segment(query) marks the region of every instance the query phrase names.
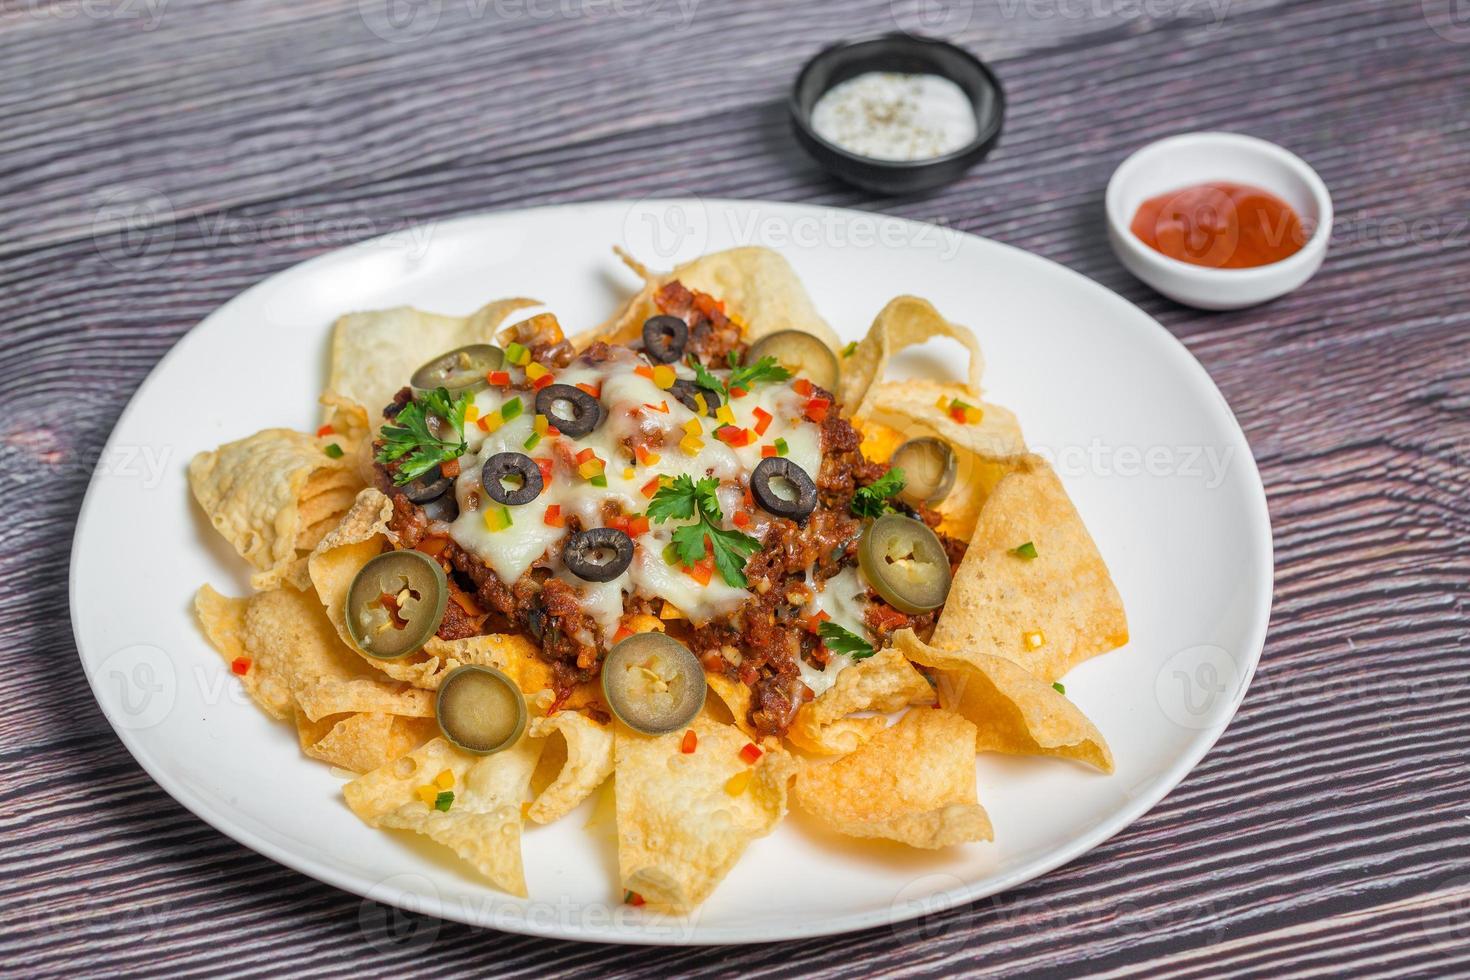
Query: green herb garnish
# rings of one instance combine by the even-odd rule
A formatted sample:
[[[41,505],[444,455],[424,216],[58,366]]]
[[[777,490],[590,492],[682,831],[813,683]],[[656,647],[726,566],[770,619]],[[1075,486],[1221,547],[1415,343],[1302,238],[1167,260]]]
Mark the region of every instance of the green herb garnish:
[[[901,468],[890,468],[882,477],[870,484],[856,489],[850,503],[850,511],[857,516],[876,518],[895,510],[887,501],[904,488],[905,478]]]
[[[749,392],[756,384],[773,383],[789,380],[792,376],[791,372],[779,364],[773,356],[764,356],[751,365],[741,365],[737,352],[731,351],[726,358],[732,372],[727,384],[730,389],[739,388]]]
[[[1065,686],[1060,682],[1054,682],[1052,686],[1059,694],[1065,695],[1066,691]]]
[[[343,457],[344,453],[343,449],[336,443],[332,443],[323,448],[324,453],[329,457],[333,459],[339,459]]]
[[[747,557],[759,551],[761,546],[758,539],[737,531],[723,529],[718,524],[724,517],[716,494],[719,484],[718,478],[708,477],[695,481],[687,474],[681,474],[670,484],[659,489],[649,503],[646,516],[658,524],[672,519],[681,520],[695,519],[695,523],[678,526],[672,534],[672,546],[680,563],[690,567],[712,553],[715,564],[725,582],[734,587],[745,588],[748,584],[743,571]]]
[[[787,442],[784,438],[778,437],[774,442],[774,447],[779,455],[785,457],[789,451],[789,447]]]
[[[456,795],[451,791],[445,791],[437,794],[434,804],[435,809],[442,812],[448,812],[453,804]]]
[[[874,647],[860,636],[831,621],[822,621],[818,627],[818,633],[828,648],[834,652],[850,656],[857,661],[873,656],[875,652]]]
[[[841,355],[844,359],[850,357],[856,350],[859,342],[853,341],[843,347],[841,351]]]
[[[441,463],[455,459],[468,450],[463,435],[464,419],[470,400],[469,392],[461,394],[458,399],[452,399],[447,389],[441,387],[426,392],[403,407],[391,423],[383,425],[381,432],[383,444],[376,457],[379,463],[388,463],[402,459],[393,481],[398,485],[404,485],[423,475]],[[429,417],[438,418],[448,430],[452,430],[453,438],[446,438],[430,429]]]
[[[1030,560],[1037,558],[1038,554],[1033,542],[1029,541],[1017,547],[1010,550],[1010,554],[1019,558]]]

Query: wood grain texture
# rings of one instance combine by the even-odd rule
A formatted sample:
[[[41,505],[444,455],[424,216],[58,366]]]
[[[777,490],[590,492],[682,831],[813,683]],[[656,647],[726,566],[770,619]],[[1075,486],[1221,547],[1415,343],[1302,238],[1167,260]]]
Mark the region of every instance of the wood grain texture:
[[[1470,24],[1453,22],[1449,1],[953,0],[946,6],[897,0],[611,3],[420,0],[395,32],[380,0],[99,1],[87,8],[39,1],[0,5],[0,178],[0,471],[11,507],[0,536],[0,832],[0,969],[13,974],[441,974],[466,968],[499,975],[1073,974],[1174,976],[1470,973],[1470,198]],[[1210,370],[1249,434],[1268,490],[1276,545],[1276,603],[1262,667],[1237,719],[1199,768],[1149,815],[1089,855],[1010,893],[901,926],[823,940],[734,950],[637,949],[545,942],[385,910],[276,866],[213,831],[169,799],[128,756],[92,702],[70,638],[66,568],[71,530],[90,471],[122,406],[157,359],[197,320],[260,278],[351,240],[470,212],[556,202],[686,193],[854,206],[944,224],[1020,246],[1085,273],[1157,315]],[[1329,261],[1305,289],[1261,309],[1206,315],[1170,304],[1125,274],[1107,250],[1099,205],[1109,171],[1143,141],[1202,127],[1245,131],[1287,144],[1313,164],[1332,188],[1339,216]],[[781,101],[798,65],[825,42],[900,26],[953,36],[996,63],[1011,99],[1001,148],[966,180],[924,199],[876,199],[827,180],[790,141]]]

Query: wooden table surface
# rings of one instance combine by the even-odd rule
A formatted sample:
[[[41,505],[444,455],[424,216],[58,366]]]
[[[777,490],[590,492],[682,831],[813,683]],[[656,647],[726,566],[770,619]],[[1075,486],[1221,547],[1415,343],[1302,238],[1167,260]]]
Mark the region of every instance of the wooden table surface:
[[[15,975],[164,972],[565,976],[688,973],[1263,974],[1358,971],[1436,975],[1470,972],[1470,209],[1470,18],[1457,0],[742,0],[15,0],[0,4],[0,467],[11,513],[0,538],[0,968]],[[1086,857],[1012,892],[906,926],[800,943],[728,949],[651,949],[552,943],[391,912],[278,866],[215,832],[162,793],[124,750],[91,698],[71,638],[66,575],[72,528],[90,471],[120,410],[151,367],[188,328],[245,287],[313,255],[413,223],[539,203],[692,194],[827,203],[940,222],[1020,246],[1091,276],[1156,315],[1208,368],[1248,432],[1269,494],[1277,559],[1274,615],[1260,671],[1234,724],[1193,774],[1151,813]],[[1331,186],[1339,216],[1326,266],[1305,288],[1264,308],[1204,314],[1165,301],[1123,272],[1105,243],[1100,200],[1110,169],[1141,143],[1178,131],[1220,128],[1262,135],[1302,154]],[[1001,148],[965,180],[925,199],[876,198],[828,180],[791,141],[782,101],[798,66],[826,42],[900,28],[955,38],[994,63],[1011,96]]]

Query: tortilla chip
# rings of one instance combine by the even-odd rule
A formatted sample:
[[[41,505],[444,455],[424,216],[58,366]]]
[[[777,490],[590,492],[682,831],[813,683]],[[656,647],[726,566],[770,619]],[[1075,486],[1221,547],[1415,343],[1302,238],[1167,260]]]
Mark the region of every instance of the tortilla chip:
[[[538,793],[527,813],[530,819],[541,824],[553,822],[573,810],[595,790],[612,773],[614,736],[610,725],[602,725],[585,715],[574,711],[563,710],[546,717],[531,719],[529,731],[533,738],[547,738],[560,733],[565,744],[564,760],[554,779]]]
[[[247,649],[247,620],[252,600],[248,598],[233,598],[222,595],[208,585],[203,585],[195,595],[195,610],[207,638],[229,664],[242,657],[249,661],[246,672],[238,677],[242,686],[260,708],[277,721],[291,717],[293,702],[287,666],[287,651],[272,647],[261,650]]]
[[[725,302],[726,313],[744,325],[746,341],[752,342],[767,334],[786,329],[797,329],[814,335],[836,353],[843,342],[819,314],[788,261],[775,251],[754,245],[712,253],[679,266],[669,273],[656,274],[619,253],[645,280],[644,288],[628,302],[622,311],[600,327],[572,339],[578,350],[597,340],[623,344],[640,338],[643,322],[659,312],[652,298],[661,286],[676,280],[691,290],[703,292]]]
[[[297,552],[315,546],[313,525],[340,512],[362,484],[360,476],[342,459],[333,459],[323,452],[331,437],[317,438],[286,429],[268,429],[195,456],[188,467],[192,492],[212,524],[258,572],[250,579],[253,587],[264,590],[288,581],[300,589],[306,586]]]
[[[943,336],[953,338],[969,351],[967,377],[972,396],[978,397],[984,362],[978,343],[970,329],[948,322],[927,300],[904,294],[893,299],[878,314],[865,337],[849,355],[842,359],[838,398],[849,416],[862,417],[871,411],[870,397],[883,376],[891,357],[904,348],[920,344],[934,337]]]
[[[1127,643],[1128,627],[1121,598],[1093,541],[1057,476],[1043,459],[1030,455],[988,495],[930,643],[946,650],[976,651],[1010,659],[1047,683],[1055,681],[1080,662]],[[1010,552],[1028,541],[1035,546],[1037,558],[1027,560]],[[1027,645],[1027,634],[1040,634],[1041,646]]]
[[[1112,753],[1098,728],[1069,700],[1050,685],[1009,660],[973,651],[951,653],[920,642],[910,629],[894,634],[894,646],[913,662],[935,669],[941,706],[970,720],[977,727],[976,750],[1027,755],[1046,755],[1078,760],[1106,772],[1113,771]]]
[[[881,423],[904,433],[906,439],[922,435],[937,435],[954,447],[968,451],[986,460],[1011,460],[1025,454],[1026,446],[1016,415],[1004,407],[982,401],[963,384],[922,379],[879,382],[867,392],[865,411]],[[947,400],[956,398],[982,410],[981,422],[970,424],[957,422],[937,404],[941,397]]]
[[[739,681],[718,673],[706,672],[707,685],[718,697],[727,710],[732,723],[755,742],[759,742],[761,737],[751,724],[749,718],[752,701],[752,689]]]
[[[521,297],[491,302],[467,317],[443,316],[406,307],[348,314],[338,319],[333,329],[328,386],[324,398],[353,403],[364,408],[370,427],[376,428],[381,419],[381,411],[417,368],[438,355],[472,343],[492,343],[498,326],[515,310],[540,305],[538,301]]]
[[[526,894],[521,850],[522,808],[543,741],[523,736],[513,747],[487,756],[475,756],[459,751],[442,738],[435,738],[416,750],[345,785],[344,794],[349,807],[370,826],[412,830],[450,848],[500,889],[523,898]],[[418,788],[430,784],[446,769],[453,773],[453,802],[446,813],[419,799]]]
[[[314,722],[299,710],[296,715],[299,742],[304,753],[338,767],[358,773],[366,773],[392,762],[425,742],[437,732],[437,725],[432,719],[403,717],[380,712],[331,715]]]
[[[901,653],[890,647],[841,671],[832,687],[800,707],[787,735],[793,744],[806,751],[823,755],[843,755],[853,751],[887,727],[887,719],[881,716],[849,717],[858,711],[893,712],[910,705],[931,705],[936,700],[934,689]]]
[[[915,847],[933,849],[970,841],[993,840],[992,826],[984,809],[978,804],[974,758],[975,725],[948,711],[920,708],[909,711],[899,722],[875,735],[854,752],[828,764],[806,766],[797,776],[793,793],[795,804],[841,834],[857,837],[893,840]]]
[[[748,766],[738,754],[751,740],[737,729],[698,716],[690,726],[699,739],[694,753],[681,753],[682,731],[658,737],[644,736],[618,724],[615,731],[615,781],[619,862],[623,889],[636,893],[654,908],[684,913],[701,903],[725,876],[751,840],[768,834],[785,813],[787,784],[797,767],[796,760],[776,745],[769,745],[754,766]],[[733,777],[749,770],[748,783],[734,795],[727,789]]]

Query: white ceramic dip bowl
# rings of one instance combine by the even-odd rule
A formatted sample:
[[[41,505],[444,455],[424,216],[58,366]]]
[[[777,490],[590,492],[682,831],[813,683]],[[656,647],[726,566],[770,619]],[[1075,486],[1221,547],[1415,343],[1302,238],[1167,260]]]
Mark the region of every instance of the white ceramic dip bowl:
[[[1112,249],[1127,270],[1164,295],[1186,305],[1209,310],[1237,309],[1269,301],[1296,289],[1316,272],[1325,257],[1333,219],[1332,202],[1325,183],[1307,163],[1282,147],[1254,137],[1222,132],[1198,132],[1171,137],[1147,145],[1132,154],[1113,172],[1104,197]],[[1309,236],[1302,248],[1287,258],[1267,265],[1241,269],[1214,268],[1179,261],[1149,247],[1131,231],[1131,223],[1141,204],[1162,193],[1205,183],[1222,181],[1258,187],[1278,196],[1295,210]]]

